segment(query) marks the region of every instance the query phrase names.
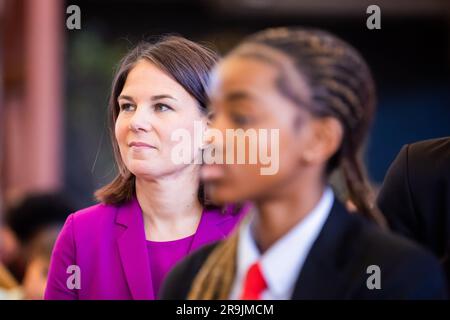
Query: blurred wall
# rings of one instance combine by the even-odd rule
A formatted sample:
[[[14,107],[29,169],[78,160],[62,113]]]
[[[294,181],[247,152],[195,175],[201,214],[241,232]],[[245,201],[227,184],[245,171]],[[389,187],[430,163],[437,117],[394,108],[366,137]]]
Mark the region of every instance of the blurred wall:
[[[174,33],[209,44],[224,53],[248,34],[271,26],[300,25],[322,28],[339,35],[360,50],[372,68],[378,87],[379,96],[378,111],[371,138],[368,142],[366,159],[372,179],[376,184],[381,182],[389,165],[403,144],[418,140],[450,135],[450,0],[423,0],[376,1],[381,9],[381,30],[368,30],[366,26],[367,7],[372,1],[348,0],[337,1],[325,0],[135,0],[127,1],[75,0],[71,1],[45,0],[0,0],[1,38],[0,57],[3,83],[0,95],[0,152],[1,192],[4,197],[11,199],[35,190],[64,189],[79,208],[94,203],[93,191],[113,178],[115,171],[107,128],[106,114],[108,97],[115,66],[125,52],[140,40],[153,39],[162,34]],[[81,8],[81,30],[69,30],[65,27],[66,7],[73,4]]]
[[[63,97],[63,57],[64,39],[63,20],[64,16],[63,1],[57,0],[2,0],[1,5],[1,43],[2,86],[0,127],[1,131],[1,185],[2,197],[7,203],[32,192],[56,191],[62,187],[63,157],[62,115],[64,110]]]

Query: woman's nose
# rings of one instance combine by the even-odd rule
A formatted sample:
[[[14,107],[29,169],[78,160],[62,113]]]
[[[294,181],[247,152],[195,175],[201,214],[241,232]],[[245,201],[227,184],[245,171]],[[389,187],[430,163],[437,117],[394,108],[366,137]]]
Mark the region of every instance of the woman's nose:
[[[147,132],[151,130],[152,126],[152,122],[150,112],[146,112],[145,110],[146,108],[141,107],[141,108],[138,106],[130,121],[129,126],[130,130],[137,132],[141,131],[142,132]]]

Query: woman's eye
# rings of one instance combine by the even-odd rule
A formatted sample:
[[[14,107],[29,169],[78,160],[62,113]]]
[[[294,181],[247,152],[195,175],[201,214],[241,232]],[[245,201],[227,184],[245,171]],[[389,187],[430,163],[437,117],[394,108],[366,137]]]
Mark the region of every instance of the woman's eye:
[[[154,109],[155,107],[155,111],[160,112],[164,112],[169,110],[173,110],[172,108],[165,104],[159,103],[157,104],[155,104]]]
[[[123,111],[133,111],[135,110],[135,106],[131,104],[127,103],[123,103],[125,104],[120,105],[120,110]]]

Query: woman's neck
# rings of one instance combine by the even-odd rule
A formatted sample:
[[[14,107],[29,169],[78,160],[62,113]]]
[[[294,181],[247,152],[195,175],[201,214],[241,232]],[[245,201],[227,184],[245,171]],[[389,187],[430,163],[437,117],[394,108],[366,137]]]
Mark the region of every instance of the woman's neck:
[[[277,190],[279,191],[270,196],[255,202],[258,212],[254,219],[253,230],[255,239],[261,252],[264,252],[291,229],[306,217],[314,208],[320,200],[325,188],[324,183],[316,179],[311,182],[305,183],[308,179],[298,178]]]
[[[145,231],[147,240],[158,241],[168,241],[186,237],[195,233],[202,214],[202,206],[198,199],[198,193],[199,183],[197,166],[188,166],[173,174],[155,179],[149,179],[136,177],[136,196],[143,213]]]

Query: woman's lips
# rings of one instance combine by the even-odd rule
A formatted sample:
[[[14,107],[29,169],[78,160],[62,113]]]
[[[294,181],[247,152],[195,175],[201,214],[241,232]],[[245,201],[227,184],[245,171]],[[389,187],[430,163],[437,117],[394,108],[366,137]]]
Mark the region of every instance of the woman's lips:
[[[151,148],[156,149],[155,147],[151,145],[144,142],[137,142],[133,141],[128,144],[129,147],[142,148]]]
[[[210,165],[206,164],[201,167],[201,178],[205,180],[215,180],[220,179],[224,177],[224,165],[212,164]]]

